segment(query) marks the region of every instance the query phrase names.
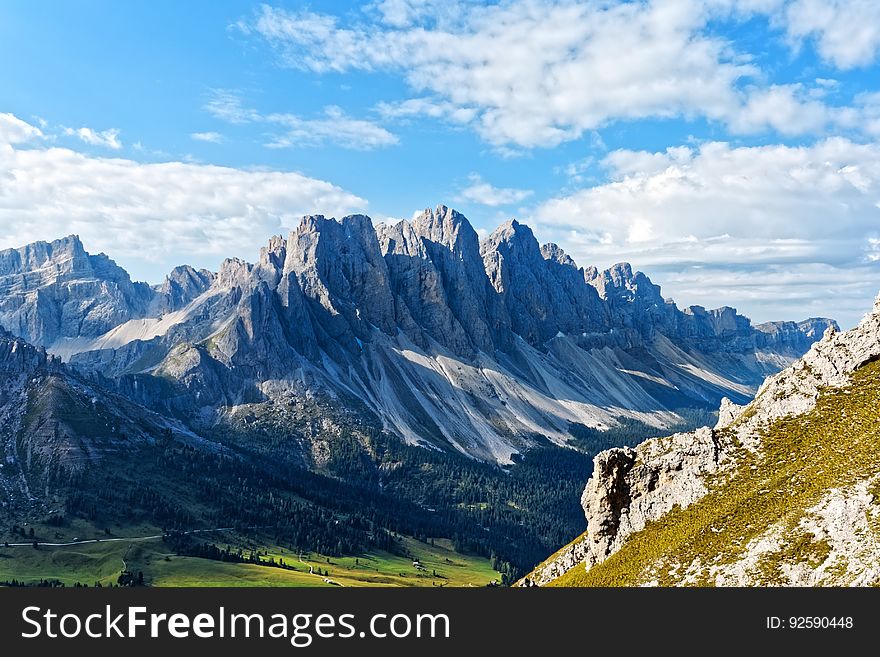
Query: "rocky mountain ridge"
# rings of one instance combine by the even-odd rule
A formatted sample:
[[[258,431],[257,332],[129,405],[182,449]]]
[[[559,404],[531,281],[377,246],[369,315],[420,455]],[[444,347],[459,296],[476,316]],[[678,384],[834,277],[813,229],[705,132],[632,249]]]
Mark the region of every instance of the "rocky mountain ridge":
[[[132,281],[128,273],[105,254],[88,254],[78,236],[72,235],[52,242],[38,242],[19,248],[0,251],[0,326],[33,344],[50,348],[63,345],[65,341],[98,337],[131,320],[156,316],[179,310],[209,288],[215,274],[183,265],[174,269],[160,286],[152,287],[145,283]]]
[[[632,582],[686,584],[707,580],[718,585],[772,583],[793,585],[866,584],[880,580],[878,541],[874,527],[878,514],[875,498],[880,490],[880,474],[874,471],[871,459],[858,460],[857,448],[876,454],[871,441],[876,439],[875,421],[868,416],[876,405],[872,396],[879,377],[870,370],[880,357],[880,297],[858,326],[842,334],[829,327],[804,356],[763,383],[753,402],[743,407],[723,399],[717,426],[646,441],[634,448],[617,448],[601,452],[594,458],[594,471],[582,495],[582,505],[588,522],[587,532],[536,569],[523,584],[578,583],[578,573],[589,573],[638,539],[640,544],[680,531],[675,524],[693,523],[705,510],[695,508],[711,494],[731,496],[738,486],[745,499],[738,501],[739,514],[756,503],[749,498],[768,494],[765,484],[775,476],[778,485],[791,475],[772,475],[779,463],[795,471],[793,494],[780,489],[780,495],[798,495],[812,485],[817,488],[801,509],[782,499],[778,506],[783,515],[762,517],[763,533],[748,525],[731,555],[703,555],[702,559],[715,558],[714,564],[680,561],[679,554],[689,552],[671,545],[647,575],[630,561],[626,567]],[[845,452],[844,439],[852,441],[856,464],[848,462],[842,468],[827,461],[814,470],[802,470],[810,459],[797,447],[804,442],[812,454]],[[765,470],[771,473],[751,490],[743,483]],[[820,442],[831,425],[831,434],[840,438],[840,446]],[[713,520],[710,531],[723,534],[727,529],[722,518]],[[825,487],[819,485],[836,466],[839,470]],[[620,573],[622,556],[611,571]],[[792,556],[793,546],[806,553]],[[676,561],[667,574],[661,569]]]
[[[76,237],[0,253],[0,325],[64,358],[80,371],[112,381],[120,392],[157,411],[209,422],[222,421],[227,410],[248,403],[283,404],[286,399],[316,396],[352,406],[379,419],[385,429],[411,443],[453,448],[482,460],[509,462],[511,455],[547,440],[564,445],[583,427],[597,431],[633,423],[643,432],[658,432],[684,423],[680,409],[713,407],[723,395],[746,402],[762,379],[801,354],[816,331],[831,319],[757,327],[731,309],[676,308],[647,277],[623,263],[605,271],[579,268],[556,244],[540,246],[529,228],[513,219],[482,241],[464,216],[441,205],[406,222],[374,226],[368,216],[356,215],[339,220],[309,215],[287,238],[273,237],[254,264],[235,259],[225,261],[216,274],[180,266],[157,288],[134,282],[106,256],[88,256]],[[171,394],[159,384],[171,381],[175,391]]]

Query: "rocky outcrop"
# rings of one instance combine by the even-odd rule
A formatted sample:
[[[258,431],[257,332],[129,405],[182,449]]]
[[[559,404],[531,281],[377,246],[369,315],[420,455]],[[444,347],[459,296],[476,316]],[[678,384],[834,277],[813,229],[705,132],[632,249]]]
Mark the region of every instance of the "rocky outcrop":
[[[704,427],[694,431],[646,441],[634,449],[626,448],[604,451],[595,457],[593,474],[584,491],[581,502],[588,522],[584,563],[591,565],[601,561],[619,548],[629,535],[644,528],[647,523],[660,517],[676,506],[685,508],[706,493],[705,476],[723,468],[732,442],[711,429]]]
[[[589,569],[621,548],[629,536],[666,514],[674,507],[686,508],[707,493],[707,477],[736,465],[743,449],[761,453],[763,430],[777,419],[801,416],[814,408],[822,391],[848,385],[854,372],[880,357],[880,300],[879,296],[872,311],[852,330],[840,334],[832,324],[826,326],[822,339],[814,344],[805,355],[786,369],[771,377],[760,387],[755,400],[745,407],[723,399],[716,427],[646,441],[635,448],[618,448],[599,453],[594,460],[594,471],[583,493],[582,502],[588,526],[587,532],[559,556],[544,565],[531,576],[530,581],[544,585],[577,565]],[[841,497],[840,491],[830,491],[828,499],[815,509],[814,517],[827,518],[832,513],[851,519],[865,516],[834,501]],[[735,565],[714,572],[720,584],[742,584]],[[767,552],[783,538],[779,528],[779,536],[767,536],[765,542],[748,548]],[[807,582],[812,575],[801,573],[798,581]],[[839,523],[829,521],[826,533]]]
[[[601,452],[595,457],[593,473],[584,490],[581,501],[587,520],[587,532],[559,554],[529,576],[529,584],[544,585],[575,567],[590,567],[617,551],[629,536],[670,511],[675,505],[684,508],[706,494],[705,476],[725,467],[732,441],[711,429],[704,427],[694,431],[646,441],[635,448],[619,448]]]

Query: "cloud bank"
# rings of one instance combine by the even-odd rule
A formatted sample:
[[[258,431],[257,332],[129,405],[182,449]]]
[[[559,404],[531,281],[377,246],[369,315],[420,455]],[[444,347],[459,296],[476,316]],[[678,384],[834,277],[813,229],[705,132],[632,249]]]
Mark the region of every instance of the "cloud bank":
[[[626,259],[657,275],[670,295],[713,305],[727,298],[745,299],[761,318],[800,316],[828,306],[832,298],[844,322],[854,322],[880,287],[880,144],[861,144],[842,138],[828,138],[808,147],[783,146],[735,147],[723,142],[710,142],[697,147],[678,147],[659,152],[620,150],[608,154],[603,163],[610,179],[607,183],[548,200],[536,208],[533,219],[541,236],[565,244],[580,262],[607,265]]]
[[[135,277],[155,282],[175,265],[186,263],[216,269],[222,257],[239,256],[252,261],[268,236],[294,228],[302,215],[318,212],[336,216],[366,209],[367,201],[330,183],[294,172],[250,170],[175,161],[143,164],[131,159],[95,157],[65,148],[47,147],[39,141],[40,130],[11,115],[0,113],[0,248],[16,247],[39,239],[51,240],[67,234],[78,233],[89,251],[104,251],[119,261]]]
[[[737,22],[759,14],[779,27],[792,47],[814,39],[825,57],[846,67],[874,60],[880,37],[877,3],[837,0],[836,14],[821,10],[821,3],[804,0],[656,0],[633,2],[522,0],[487,5],[470,2],[412,0],[376,2],[361,21],[307,10],[293,11],[264,5],[254,18],[239,22],[239,29],[272,45],[283,65],[316,73],[387,72],[403,77],[414,96],[398,101],[381,103],[377,108],[384,117],[423,115],[471,126],[485,141],[499,148],[552,147],[615,121],[654,118],[704,118],[743,135],[772,129],[786,136],[809,134],[843,125],[852,130],[861,129],[856,108],[833,106],[801,84],[766,85],[753,57],[710,30],[713,21]],[[242,120],[241,111],[229,112],[230,120]],[[854,40],[844,36],[853,29]]]

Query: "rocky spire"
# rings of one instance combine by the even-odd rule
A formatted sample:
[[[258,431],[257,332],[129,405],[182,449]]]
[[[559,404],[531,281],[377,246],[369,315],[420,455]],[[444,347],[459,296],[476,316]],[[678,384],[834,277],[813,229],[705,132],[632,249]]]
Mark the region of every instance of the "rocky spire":
[[[559,247],[549,246],[542,250],[530,228],[515,220],[510,220],[499,227],[481,245],[484,264],[491,283],[504,302],[513,331],[532,344],[540,345],[560,333],[581,335],[595,331],[606,325],[605,313],[595,290],[584,283],[584,274]]]

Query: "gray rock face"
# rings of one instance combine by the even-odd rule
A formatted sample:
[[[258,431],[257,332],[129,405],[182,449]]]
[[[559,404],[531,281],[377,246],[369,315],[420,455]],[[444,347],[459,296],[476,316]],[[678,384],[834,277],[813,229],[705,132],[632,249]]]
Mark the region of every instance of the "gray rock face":
[[[452,307],[452,301],[447,290],[448,281],[437,267],[429,254],[427,239],[419,235],[410,222],[401,222],[393,226],[379,225],[377,229],[381,249],[388,269],[394,301],[395,324],[415,343],[425,350],[429,348],[431,339],[457,354],[471,357],[474,353],[471,339]],[[476,308],[463,296],[455,297],[458,310],[474,316],[483,330],[482,337],[489,338],[483,319],[476,314]],[[462,286],[462,290],[470,290],[468,286]]]
[[[0,373],[7,376],[28,376],[39,368],[44,367],[53,360],[46,352],[31,345],[24,340],[14,336],[0,327]]]
[[[215,278],[213,273],[204,269],[197,270],[187,265],[182,265],[172,270],[158,290],[158,294],[160,301],[159,308],[160,312],[172,312],[182,309],[199,296],[209,289]]]
[[[338,221],[320,216],[306,216],[300,225],[289,237],[284,272],[294,274],[314,316],[318,317],[327,336],[353,355],[361,352],[357,341],[369,341],[372,325],[388,336],[395,332],[393,297],[390,290],[387,267],[380,251],[378,239],[370,219],[362,215],[354,215]]]
[[[150,317],[180,310],[208,290],[214,281],[214,274],[205,270],[196,270],[186,265],[175,268],[161,285],[154,289],[144,283],[133,282],[127,273],[105,254],[89,255],[77,236],[70,236],[50,243],[39,242],[17,249],[0,251],[0,325],[34,344],[49,347],[65,339],[96,338],[130,320]]]
[[[616,552],[630,535],[644,528],[647,523],[667,513],[676,505],[685,508],[706,493],[705,476],[724,467],[728,443],[711,429],[705,427],[694,431],[646,441],[635,448],[620,448],[601,452],[594,458],[594,471],[584,490],[581,501],[588,523],[587,532],[577,541],[536,570],[529,582],[540,587],[575,567],[591,567]]]
[[[660,293],[660,287],[653,284],[647,276],[640,272],[633,272],[629,263],[619,263],[608,269],[600,272],[594,267],[587,268],[584,273],[585,281],[594,288],[609,307],[615,325],[621,328],[633,329],[646,339],[651,339],[657,331],[668,335],[676,334],[676,316],[678,312],[673,303],[664,300]]]
[[[13,332],[48,345],[64,338],[64,354],[79,369],[108,378],[140,403],[201,421],[230,406],[319,394],[376,415],[387,430],[412,443],[451,446],[476,458],[501,461],[545,439],[562,444],[572,439],[572,426],[611,427],[632,420],[659,431],[681,420],[674,409],[715,404],[724,396],[746,402],[762,379],[794,358],[808,341],[798,327],[761,332],[731,308],[678,310],[647,277],[623,263],[603,272],[581,269],[555,244],[540,246],[529,228],[511,220],[481,243],[466,217],[443,205],[405,222],[376,226],[363,214],[337,219],[308,215],[288,237],[274,236],[252,264],[235,258],[225,261],[216,274],[179,266],[155,289],[133,282],[105,256],[89,256],[75,238],[0,254],[0,321]],[[164,388],[174,381],[174,394]]]
[[[812,344],[821,338],[824,333],[829,327],[836,331],[840,330],[836,321],[823,318],[810,318],[800,322],[769,322],[754,326],[762,335],[758,336],[758,342],[761,347],[770,348],[778,350],[787,350],[794,353],[805,353]]]
[[[412,229],[419,238],[427,256],[436,270],[451,313],[471,344],[469,349],[491,354],[495,349],[506,345],[509,320],[496,296],[492,292],[483,267],[479,239],[475,231],[465,217],[456,211],[441,205],[435,210],[427,209],[412,221]],[[440,336],[431,334],[436,340]]]
[[[604,330],[608,325],[606,310],[594,289],[583,284],[583,272],[555,245],[546,249],[547,259],[529,227],[512,220],[501,226],[486,239],[481,248],[485,269],[493,288],[502,300],[510,318],[510,326],[514,333],[533,345],[539,345],[561,333],[590,333]]]
[[[581,500],[588,522],[584,562],[589,566],[603,560],[618,549],[629,535],[644,528],[647,523],[660,517],[677,505],[685,508],[706,493],[704,477],[723,466],[729,444],[711,429],[704,427],[693,432],[676,434],[669,437],[646,441],[634,449],[626,448],[605,451],[596,456],[594,474],[588,482]]]
[[[706,476],[733,465],[738,444],[752,451],[760,450],[760,429],[778,418],[796,416],[809,412],[815,405],[821,389],[845,386],[856,369],[880,357],[880,300],[878,296],[873,312],[868,314],[857,327],[845,333],[838,333],[836,324],[821,320],[808,320],[807,324],[813,331],[817,326],[826,325],[822,339],[814,344],[804,356],[782,371],[766,380],[749,406],[739,406],[726,399],[722,400],[718,423],[714,429],[705,427],[693,432],[648,440],[633,448],[612,449],[599,453],[594,460],[594,472],[583,493],[582,503],[589,528],[582,539],[541,567],[534,575],[535,584],[545,584],[575,566],[590,568],[618,550],[630,535],[667,513],[676,505],[685,508],[707,493]],[[830,491],[828,506],[843,515],[848,507],[833,502],[842,492]],[[782,325],[780,330],[791,330],[790,326]],[[746,583],[731,578],[730,583]]]
[[[155,293],[145,284],[132,282],[127,273],[104,254],[92,255],[86,253],[78,237],[71,236],[50,243],[39,242],[17,249],[0,251],[0,325],[35,344],[47,346],[64,337],[97,336],[134,317],[145,316]]]

